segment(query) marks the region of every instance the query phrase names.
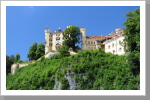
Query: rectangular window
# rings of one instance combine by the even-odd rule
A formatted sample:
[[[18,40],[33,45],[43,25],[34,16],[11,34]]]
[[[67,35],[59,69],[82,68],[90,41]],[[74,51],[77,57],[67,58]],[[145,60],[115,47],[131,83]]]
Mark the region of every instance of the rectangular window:
[[[51,37],[52,37],[52,35],[48,36]]]
[[[52,43],[49,43],[49,46],[52,46]]]
[[[90,44],[90,41],[88,41],[88,44]]]
[[[122,48],[119,48],[120,53],[122,50]]]

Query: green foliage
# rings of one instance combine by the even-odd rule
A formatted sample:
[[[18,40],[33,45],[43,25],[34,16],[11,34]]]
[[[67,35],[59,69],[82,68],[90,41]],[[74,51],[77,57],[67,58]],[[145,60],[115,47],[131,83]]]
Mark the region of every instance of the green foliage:
[[[10,56],[6,55],[6,74],[7,76],[10,72],[11,74],[11,65],[14,63],[21,63],[26,61],[24,61],[20,60],[20,54],[18,53],[17,52],[16,56],[12,55]]]
[[[38,59],[36,57],[37,46],[38,44],[36,42],[34,43],[33,44],[30,48],[29,46],[29,52],[27,56],[29,59],[29,61]]]
[[[36,55],[36,59],[37,59],[44,55],[45,53],[45,47],[43,43],[39,43],[37,46]]]
[[[128,12],[126,15],[127,19],[125,23],[124,24],[126,27],[124,31],[125,31],[124,35],[125,37],[124,41],[125,45],[124,43],[125,52],[128,53],[127,59],[128,63],[128,66],[132,71],[134,75],[138,75],[140,72],[140,11],[139,9],[135,9],[135,12]]]
[[[35,42],[36,43],[32,43],[34,44],[30,47],[29,52],[27,56],[29,59],[29,61],[36,60],[45,54],[45,47],[43,43],[38,44]]]
[[[11,65],[15,62],[15,58],[14,55],[8,56],[7,54],[6,57],[6,74],[11,73]]]
[[[75,53],[76,52],[77,52],[78,47],[74,45],[81,42],[80,40],[81,36],[81,33],[79,27],[75,26],[72,26],[68,28],[63,32],[63,38],[64,36],[65,40],[63,44],[69,47],[70,48],[71,47]]]
[[[110,53],[105,53],[103,50],[100,49],[96,50],[90,50],[82,51],[78,52],[78,54],[66,57],[60,57],[60,54],[56,55],[50,59],[46,59],[42,57],[42,59],[33,64],[30,64],[29,66],[18,69],[14,75],[8,75],[6,79],[6,82],[7,90],[41,90],[39,89],[46,90],[53,90],[56,83],[56,78],[62,84],[61,89],[65,90],[69,89],[69,83],[66,77],[65,78],[67,70],[70,74],[68,75],[73,78],[78,85],[75,89],[76,90],[136,90],[140,89],[140,75],[134,75],[131,68],[127,67],[128,66],[128,62],[126,62],[126,55],[118,56],[120,55],[114,55]],[[73,74],[70,73],[75,73]]]
[[[61,57],[65,57],[70,55],[69,51],[68,53],[69,47],[65,46],[67,45],[62,45],[62,47],[57,51],[59,52]]]
[[[63,77],[61,80],[62,85],[61,88],[63,90],[69,90],[69,84],[67,79]]]
[[[127,27],[124,29],[124,33],[125,39],[124,38],[125,47],[125,51],[127,52],[131,52],[135,50],[138,51],[140,51],[140,11],[139,9],[135,9],[135,12],[128,12],[126,15],[127,19],[125,23],[124,21],[124,25]]]
[[[15,63],[17,63],[20,59],[20,55],[21,54],[17,53],[15,59]]]

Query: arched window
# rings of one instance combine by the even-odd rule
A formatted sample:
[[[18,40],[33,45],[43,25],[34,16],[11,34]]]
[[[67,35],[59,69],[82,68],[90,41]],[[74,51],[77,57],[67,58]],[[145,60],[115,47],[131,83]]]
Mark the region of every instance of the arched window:
[[[49,46],[52,46],[52,43],[49,43]]]
[[[60,40],[60,37],[56,37],[56,40]]]

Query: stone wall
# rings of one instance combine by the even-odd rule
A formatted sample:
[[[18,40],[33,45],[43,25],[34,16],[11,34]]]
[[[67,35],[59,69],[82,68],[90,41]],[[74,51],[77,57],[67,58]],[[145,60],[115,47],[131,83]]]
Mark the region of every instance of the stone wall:
[[[22,67],[28,66],[30,64],[36,63],[35,62],[40,60],[41,58],[38,59],[38,60],[30,62],[24,63],[15,63],[11,65],[11,73],[14,74],[17,68],[18,69]],[[59,53],[57,52],[50,52],[46,54],[45,53],[44,57],[49,59],[50,58],[55,55]],[[71,55],[77,54],[74,52],[70,52]]]
[[[11,73],[14,74],[16,70],[22,67],[29,65],[31,63],[14,63],[16,64],[12,64],[11,67]]]

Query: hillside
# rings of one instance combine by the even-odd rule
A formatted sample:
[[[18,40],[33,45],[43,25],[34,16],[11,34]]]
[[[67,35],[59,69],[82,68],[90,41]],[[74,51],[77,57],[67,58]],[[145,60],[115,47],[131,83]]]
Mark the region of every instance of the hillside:
[[[140,89],[140,75],[133,75],[131,69],[127,67],[126,56],[122,55],[122,56],[110,54],[111,53],[106,53],[100,49],[98,50],[88,50],[79,52],[78,54],[67,57],[60,58],[58,54],[54,56],[50,59],[45,59],[43,56],[41,60],[40,60],[33,64],[31,64],[25,67],[18,69],[14,75],[9,74],[6,79],[6,82],[7,90],[60,90],[58,89],[65,90],[71,90],[69,89],[78,90],[135,90]]]

